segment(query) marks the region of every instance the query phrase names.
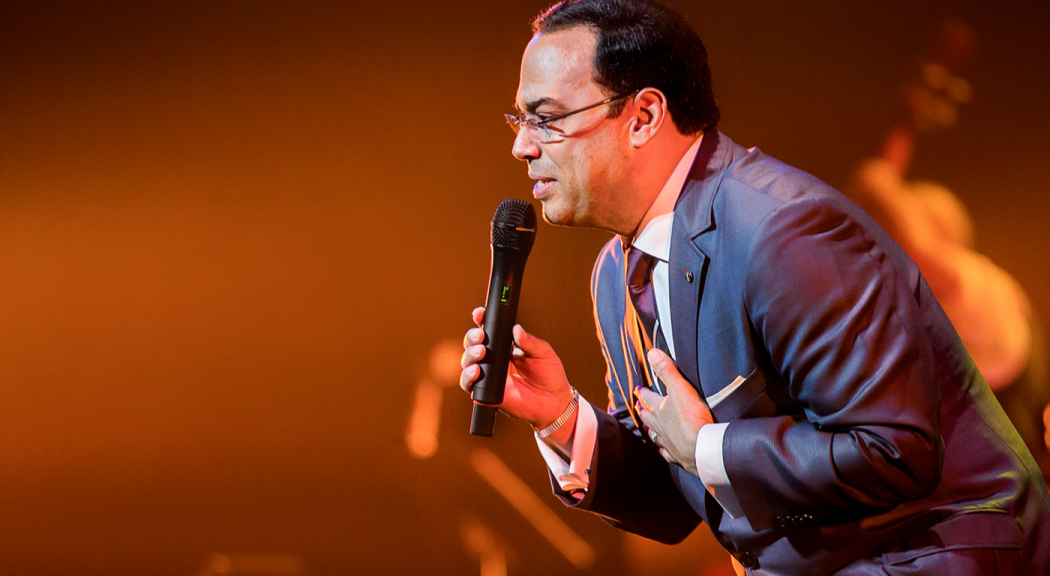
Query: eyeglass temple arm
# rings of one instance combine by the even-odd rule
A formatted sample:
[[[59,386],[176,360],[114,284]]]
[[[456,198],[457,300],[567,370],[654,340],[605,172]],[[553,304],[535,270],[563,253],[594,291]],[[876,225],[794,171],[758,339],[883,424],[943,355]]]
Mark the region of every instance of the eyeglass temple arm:
[[[638,91],[632,92],[611,97],[604,100],[579,109],[575,110],[559,115],[543,119],[542,121],[536,123],[537,126],[543,127],[548,123],[556,121],[578,113],[586,111],[632,95],[637,93]]]

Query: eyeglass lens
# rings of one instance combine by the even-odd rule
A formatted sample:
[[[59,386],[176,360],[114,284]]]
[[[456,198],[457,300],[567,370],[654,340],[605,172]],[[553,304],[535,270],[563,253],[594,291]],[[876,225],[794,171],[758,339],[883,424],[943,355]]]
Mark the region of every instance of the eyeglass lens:
[[[548,128],[544,125],[538,125],[539,117],[535,116],[529,117],[529,115],[513,116],[509,114],[505,114],[507,123],[516,135],[524,127],[529,133],[530,137],[542,141],[550,140],[551,134]]]

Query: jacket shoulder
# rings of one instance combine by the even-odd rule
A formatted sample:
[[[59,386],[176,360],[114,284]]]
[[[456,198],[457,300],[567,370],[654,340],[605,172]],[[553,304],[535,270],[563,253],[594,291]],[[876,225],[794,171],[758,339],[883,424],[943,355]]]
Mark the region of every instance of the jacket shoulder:
[[[736,149],[722,182],[732,188],[743,188],[767,197],[776,204],[780,204],[807,197],[841,197],[840,193],[817,177],[782,162],[764,153],[756,147],[748,149]]]
[[[712,210],[715,224],[724,233],[720,243],[722,249],[732,247],[734,252],[750,247],[754,233],[772,218],[774,214],[791,206],[834,211],[858,219],[866,229],[877,228],[858,207],[839,192],[818,178],[767,155],[756,148],[746,149],[738,148],[730,161],[713,202]]]

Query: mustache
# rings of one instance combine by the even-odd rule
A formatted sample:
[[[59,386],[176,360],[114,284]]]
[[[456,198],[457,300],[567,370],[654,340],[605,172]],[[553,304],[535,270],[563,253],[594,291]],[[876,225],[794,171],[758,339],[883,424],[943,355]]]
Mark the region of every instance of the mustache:
[[[553,180],[554,178],[546,175],[554,170],[545,169],[543,166],[530,163],[528,165],[528,173],[531,178],[536,179]]]

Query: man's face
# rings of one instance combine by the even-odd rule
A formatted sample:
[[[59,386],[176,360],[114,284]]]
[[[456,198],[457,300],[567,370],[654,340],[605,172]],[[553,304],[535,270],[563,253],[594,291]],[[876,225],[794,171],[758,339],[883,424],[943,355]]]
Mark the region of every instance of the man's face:
[[[601,106],[549,124],[553,141],[540,143],[525,128],[519,131],[512,149],[514,157],[528,162],[530,177],[537,181],[532,193],[542,203],[544,219],[553,224],[595,227],[617,231],[625,226],[618,212],[617,184],[625,168],[626,141],[623,121],[607,118],[608,106]],[[588,29],[580,27],[534,36],[524,52],[516,101],[519,110],[547,117],[563,114],[608,98],[592,80],[596,35]]]

